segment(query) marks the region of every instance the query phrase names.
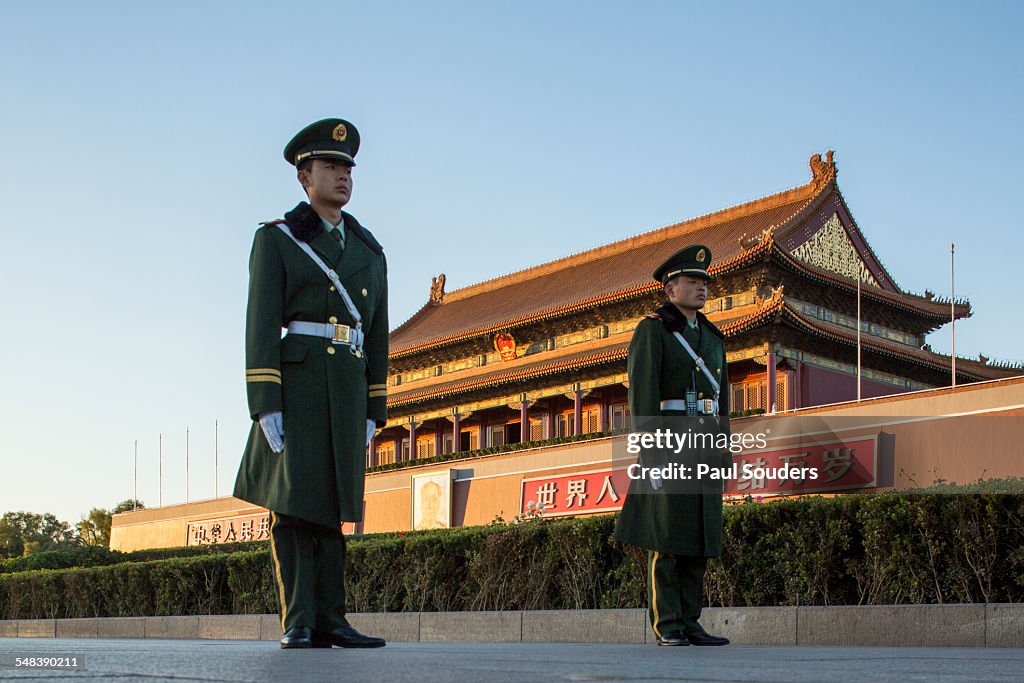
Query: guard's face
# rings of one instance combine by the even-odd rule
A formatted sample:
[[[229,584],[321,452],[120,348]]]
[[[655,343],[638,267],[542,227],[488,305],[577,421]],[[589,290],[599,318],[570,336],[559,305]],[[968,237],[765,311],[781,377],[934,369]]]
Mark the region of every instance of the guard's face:
[[[707,282],[704,278],[685,275],[680,275],[668,281],[664,286],[665,292],[670,301],[678,307],[693,310],[698,310],[704,307],[707,297]]]
[[[350,200],[352,189],[352,167],[345,163],[328,158],[324,159],[314,159],[309,169],[298,172],[299,180],[308,193],[311,201],[317,200],[321,203],[342,207]]]

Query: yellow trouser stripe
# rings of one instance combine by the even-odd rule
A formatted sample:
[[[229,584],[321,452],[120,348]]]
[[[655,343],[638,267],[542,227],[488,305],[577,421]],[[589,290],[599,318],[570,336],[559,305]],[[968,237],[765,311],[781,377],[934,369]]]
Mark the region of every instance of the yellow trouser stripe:
[[[385,384],[371,384],[367,386],[370,391],[371,391],[379,389],[386,389],[387,385]]]
[[[371,398],[382,397],[387,397],[387,390],[376,390],[374,391],[370,391],[368,395],[370,399]]]
[[[280,564],[277,555],[272,531],[270,537],[270,545],[275,578],[278,586],[281,609],[281,620],[282,634],[285,630],[284,626],[287,609],[285,595],[285,588],[280,569]],[[271,511],[272,530],[276,522],[276,515]]]
[[[659,557],[659,553],[655,551],[651,562],[650,579],[651,593],[652,591],[651,600],[653,613],[654,617],[652,627],[657,637],[661,638],[661,633],[658,628],[658,623],[660,622],[660,618],[657,603],[657,595],[655,575],[655,569],[657,561]]]
[[[246,379],[247,383],[260,382],[271,382],[280,384],[283,382],[279,376],[269,375],[249,375]]]

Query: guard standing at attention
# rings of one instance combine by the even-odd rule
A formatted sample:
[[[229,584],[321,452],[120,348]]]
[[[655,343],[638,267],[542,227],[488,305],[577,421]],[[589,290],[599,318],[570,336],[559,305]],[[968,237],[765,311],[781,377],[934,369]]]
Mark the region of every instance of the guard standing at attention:
[[[376,428],[385,425],[388,330],[386,261],[380,243],[351,215],[342,210],[352,193],[352,173],[361,138],[353,123],[340,119],[325,119],[305,127],[284,147],[285,160],[297,167],[297,177],[308,197],[280,219],[256,229],[249,265],[250,275],[246,321],[246,376],[249,411],[254,421],[235,484],[234,496],[271,510],[271,553],[281,615],[282,648],[384,647],[384,640],[359,634],[345,619],[345,541],[340,524],[362,520],[366,448]]]
[[[669,301],[637,324],[628,352],[629,402],[635,430],[648,431],[655,425],[692,425],[696,432],[716,435],[729,433],[728,378],[723,334],[700,312],[706,302],[711,252],[705,245],[692,245],[677,252],[656,269],[652,277],[661,284]],[[659,645],[726,645],[728,639],[707,634],[699,623],[707,558],[721,555],[722,513],[722,479],[707,478],[685,482],[681,488],[657,477],[633,480],[613,535],[618,541],[648,549],[648,613]],[[691,461],[704,462],[717,469],[731,466],[731,456],[719,448],[700,448],[685,453]]]

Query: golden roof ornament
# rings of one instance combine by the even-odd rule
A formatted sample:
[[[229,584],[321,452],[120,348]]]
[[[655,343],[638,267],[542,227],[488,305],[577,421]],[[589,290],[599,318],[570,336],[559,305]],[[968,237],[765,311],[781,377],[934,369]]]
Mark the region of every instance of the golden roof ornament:
[[[814,154],[810,159],[810,166],[812,173],[812,184],[815,190],[819,191],[827,184],[835,180],[837,173],[836,165],[833,160],[834,150],[828,150],[825,159],[823,162],[820,154]]]
[[[442,273],[438,276],[432,278],[432,282],[430,290],[430,305],[442,305],[445,292],[444,288],[446,279],[445,273]]]

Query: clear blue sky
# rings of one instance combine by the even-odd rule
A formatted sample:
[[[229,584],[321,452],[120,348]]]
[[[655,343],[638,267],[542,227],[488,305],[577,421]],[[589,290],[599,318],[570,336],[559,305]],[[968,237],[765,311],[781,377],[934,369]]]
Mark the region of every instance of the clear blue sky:
[[[807,182],[810,154],[835,148],[841,189],[870,243],[903,289],[949,295],[949,243],[957,242],[957,294],[971,299],[976,315],[957,325],[957,351],[1021,360],[1024,318],[1018,298],[1024,240],[1020,224],[1023,6],[1009,2],[964,3],[449,2],[360,3],[159,2],[5,3],[0,10],[0,199],[3,374],[0,509],[51,512],[73,523],[92,506],[109,507],[132,495],[132,442],[139,440],[139,498],[158,504],[157,435],[164,433],[164,503],[185,501],[185,427],[191,427],[191,499],[212,498],[214,421],[220,420],[220,494],[229,493],[249,425],[243,382],[243,326],[249,246],[257,221],[277,218],[303,196],[280,150],[295,131],[315,119],[338,115],[357,123],[363,138],[350,210],[376,233],[389,255],[393,326],[408,318],[427,299],[431,276],[446,272],[449,290]],[[949,326],[929,339],[937,351],[950,351]]]

